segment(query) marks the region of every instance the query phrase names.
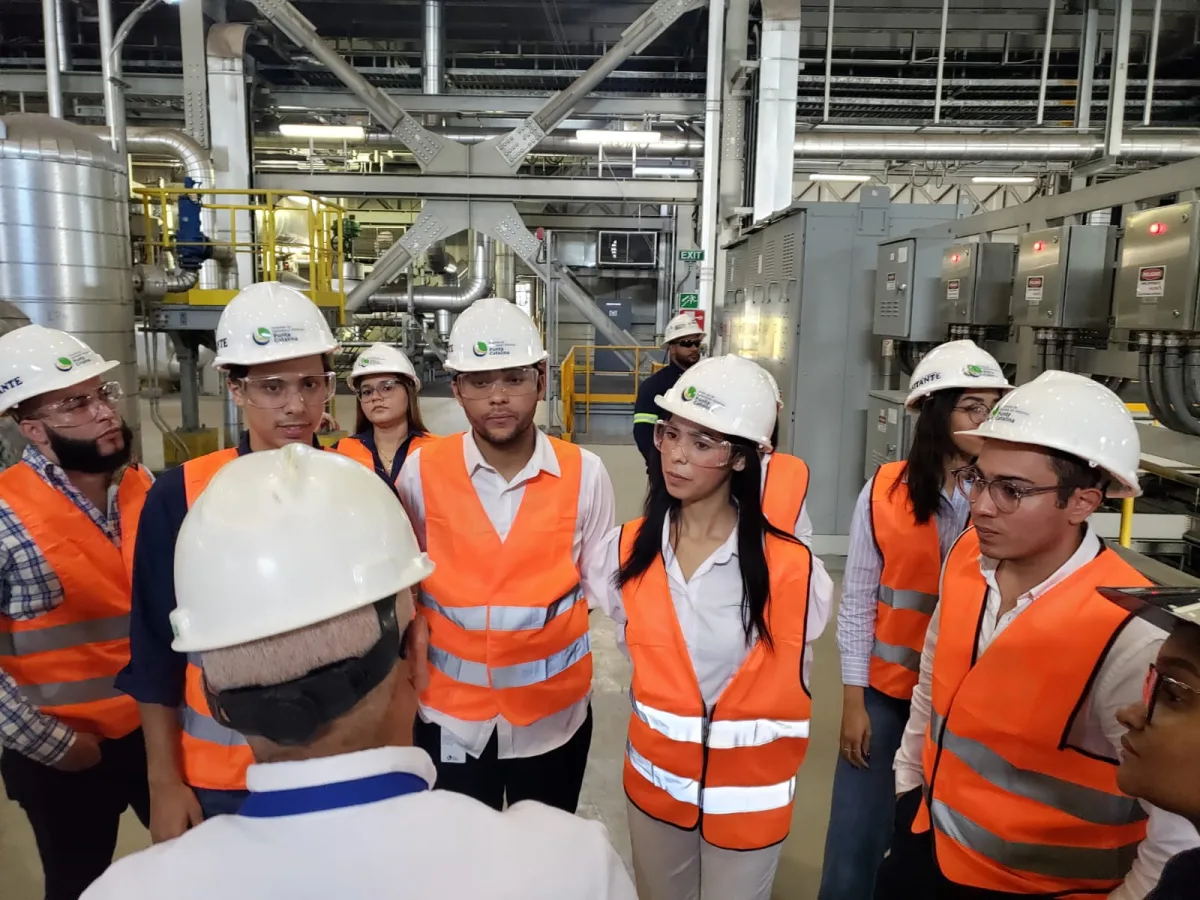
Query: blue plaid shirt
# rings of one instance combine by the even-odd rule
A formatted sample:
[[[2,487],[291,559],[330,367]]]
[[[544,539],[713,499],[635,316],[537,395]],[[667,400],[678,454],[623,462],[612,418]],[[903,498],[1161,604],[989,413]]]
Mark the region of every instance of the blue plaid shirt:
[[[0,495],[0,615],[16,621],[27,621],[57,608],[64,598],[61,584],[45,558],[5,500]],[[0,669],[0,746],[17,751],[30,758],[49,765],[57,763],[68,751],[74,736],[73,729],[24,700],[15,681]],[[80,509],[119,547],[121,542],[120,521],[116,498],[121,472],[116,473],[108,492],[107,509],[99,509],[71,483],[63,469],[49,460],[32,444],[24,449],[22,460],[50,485],[64,494]]]

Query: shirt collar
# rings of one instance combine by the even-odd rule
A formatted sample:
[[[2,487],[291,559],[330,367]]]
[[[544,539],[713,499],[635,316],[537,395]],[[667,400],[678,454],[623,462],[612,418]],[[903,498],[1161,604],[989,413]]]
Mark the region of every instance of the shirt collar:
[[[510,484],[515,485],[530,480],[543,471],[555,477],[561,477],[561,471],[557,457],[549,440],[540,429],[535,428],[535,447],[531,458]],[[473,476],[480,468],[495,473],[496,469],[485,461],[474,438],[473,431],[468,430],[463,436],[464,454],[468,475]]]
[[[1069,577],[1088,563],[1100,553],[1104,545],[1088,523],[1085,527],[1084,536],[1077,550],[1061,567],[1048,578],[1018,598],[1018,602],[1035,600]],[[981,571],[989,588],[999,593],[999,588],[996,579],[996,574],[1000,561],[981,554],[979,558]]]
[[[248,430],[242,430],[237,447],[238,456],[242,456],[252,452],[250,445],[250,438]],[[315,433],[313,434],[311,446],[317,449],[323,449]]]
[[[383,747],[332,756],[305,760],[254,764],[247,771],[246,780],[248,789],[253,793],[260,793],[295,789],[354,780],[392,772],[410,773],[422,778],[432,789],[436,778],[436,769],[429,755],[423,750],[413,747]]]

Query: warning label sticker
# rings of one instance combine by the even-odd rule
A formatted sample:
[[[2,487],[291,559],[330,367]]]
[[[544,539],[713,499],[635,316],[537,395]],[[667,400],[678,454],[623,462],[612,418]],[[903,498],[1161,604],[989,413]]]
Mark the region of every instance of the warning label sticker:
[[[960,280],[956,279],[946,281],[946,299],[950,301],[956,301],[960,299]]]
[[[896,275],[893,273],[888,273],[886,281],[886,291],[892,292],[896,290]]]
[[[1160,266],[1139,268],[1136,296],[1140,298],[1147,298],[1153,300],[1164,296],[1165,288],[1165,266]]]
[[[1025,298],[1028,305],[1039,305],[1043,298],[1044,276],[1028,276],[1026,283]]]

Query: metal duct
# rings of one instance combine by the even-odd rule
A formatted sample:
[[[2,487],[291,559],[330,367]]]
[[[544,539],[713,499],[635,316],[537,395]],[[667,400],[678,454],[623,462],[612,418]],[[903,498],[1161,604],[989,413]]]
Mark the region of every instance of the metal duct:
[[[0,300],[13,304],[33,322],[67,331],[87,343],[103,357],[121,363],[116,373],[128,398],[124,415],[135,432],[135,450],[140,448],[139,397],[134,330],[135,310],[129,230],[128,189],[124,160],[98,135],[72,122],[41,115],[12,114],[0,117],[0,247]]]
[[[487,296],[492,292],[495,267],[495,246],[492,237],[476,232],[473,257],[469,278],[455,286],[415,286],[412,293],[413,310],[417,312],[443,311],[457,313],[464,310],[477,300]],[[375,291],[366,301],[364,309],[369,312],[387,311],[400,309],[407,310],[409,302],[409,290],[407,285],[402,286],[396,285]]]
[[[892,160],[931,159],[937,160],[1034,162],[1053,161],[1083,162],[1101,155],[1104,147],[1103,135],[1080,134],[1075,132],[1053,133],[956,134],[950,133],[873,132],[869,133],[813,131],[797,134],[796,158],[825,159]],[[1200,157],[1200,132],[1136,133],[1127,135],[1122,143],[1121,158],[1128,160],[1162,162]]]
[[[45,66],[47,83],[47,99],[49,115],[58,119],[63,117],[63,102],[60,57],[60,31],[58,25],[56,0],[42,0],[44,49]]]
[[[564,135],[551,135],[544,138],[530,151],[530,155],[573,156],[595,158],[599,155],[599,146],[582,143],[573,137]],[[681,137],[637,148],[638,158],[649,157],[661,158],[680,157],[698,158],[703,155],[704,141]],[[430,130],[456,142],[469,145],[481,143],[491,138],[501,136],[506,133],[498,129],[467,129],[463,127],[431,127]],[[299,143],[293,138],[287,138],[277,134],[254,136],[255,150],[285,149],[307,150],[308,145]],[[366,135],[362,142],[351,142],[352,147],[367,146],[380,149],[403,150],[407,146],[402,139],[390,134],[375,133]],[[629,156],[628,150],[605,148],[605,161],[623,155]]]
[[[441,0],[424,0],[424,35],[422,81],[422,92],[427,95],[439,95],[443,92],[444,80],[442,6]]]

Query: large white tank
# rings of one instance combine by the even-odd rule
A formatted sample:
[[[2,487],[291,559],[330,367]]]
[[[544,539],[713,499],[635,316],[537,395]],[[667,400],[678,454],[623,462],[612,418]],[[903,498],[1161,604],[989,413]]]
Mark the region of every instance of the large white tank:
[[[12,303],[33,322],[63,330],[80,338],[104,357],[122,363],[116,372],[128,398],[124,415],[140,441],[137,360],[134,338],[135,311],[131,269],[127,176],[124,165],[106,142],[75,124],[43,115],[13,114],[0,117],[0,300]]]

